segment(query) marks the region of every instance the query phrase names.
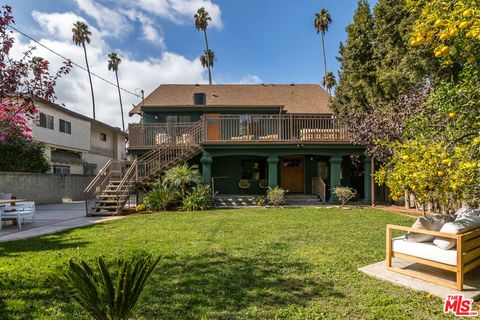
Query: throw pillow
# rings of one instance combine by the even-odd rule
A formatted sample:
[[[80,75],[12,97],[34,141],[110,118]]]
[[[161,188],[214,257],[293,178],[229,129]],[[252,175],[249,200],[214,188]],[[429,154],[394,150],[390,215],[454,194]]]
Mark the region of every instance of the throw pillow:
[[[414,224],[413,223],[412,228],[416,228],[421,229],[432,231],[438,231],[442,228],[445,223],[450,222],[455,220],[455,217],[452,215],[439,215],[435,216],[424,216],[418,217]],[[436,236],[424,234],[412,232],[408,232],[405,237],[405,240],[411,242],[426,242],[433,241]]]
[[[462,219],[458,219],[452,222],[447,223],[441,228],[440,232],[455,234],[462,234],[464,233],[480,227],[480,215],[475,217],[467,217]],[[454,239],[442,237],[435,237],[433,243],[440,248],[447,250],[456,247],[456,240]]]

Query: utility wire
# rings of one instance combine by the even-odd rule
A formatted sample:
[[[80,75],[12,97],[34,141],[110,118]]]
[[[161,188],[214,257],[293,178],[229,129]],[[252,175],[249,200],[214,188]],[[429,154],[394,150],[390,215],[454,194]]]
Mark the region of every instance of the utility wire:
[[[7,26],[12,29],[18,33],[24,36],[52,53],[60,57],[66,61],[70,61],[71,64],[77,67],[86,72],[88,72],[88,70],[87,69],[68,58],[44,45],[35,39],[21,31],[10,25]],[[101,80],[102,80],[115,87],[117,87],[117,85],[109,80],[102,77],[92,72],[90,72],[90,74],[96,77]],[[121,87],[118,87],[125,92],[135,96],[139,98],[143,97],[127,89],[125,89]]]

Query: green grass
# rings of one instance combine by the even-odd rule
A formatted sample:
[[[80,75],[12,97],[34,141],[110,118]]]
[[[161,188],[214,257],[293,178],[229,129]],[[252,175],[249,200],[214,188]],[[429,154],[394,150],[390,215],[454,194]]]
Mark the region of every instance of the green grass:
[[[80,319],[87,318],[81,309],[57,291],[46,278],[71,258],[91,260],[100,255],[110,260],[142,251],[164,256],[140,300],[136,314],[139,319],[183,319],[187,318],[210,319],[317,319],[321,318],[364,319],[431,319],[443,317],[441,300],[368,277],[356,270],[360,267],[384,259],[386,223],[411,225],[413,219],[403,216],[371,209],[342,210],[338,209],[295,208],[291,209],[243,209],[185,213],[177,212],[136,216],[49,236],[0,245],[0,319]]]

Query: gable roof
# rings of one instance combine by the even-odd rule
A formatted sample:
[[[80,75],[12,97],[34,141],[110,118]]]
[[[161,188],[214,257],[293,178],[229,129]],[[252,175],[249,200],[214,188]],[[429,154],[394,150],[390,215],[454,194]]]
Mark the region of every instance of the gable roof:
[[[290,85],[280,84],[257,84],[253,85],[235,84],[205,85],[164,84],[157,88],[140,103],[130,111],[130,117],[134,114],[140,114],[142,109],[155,108],[182,107],[275,107],[281,108],[288,113],[332,113],[329,107],[330,96],[320,85],[312,84],[294,84]],[[193,105],[193,93],[206,93],[206,105]]]

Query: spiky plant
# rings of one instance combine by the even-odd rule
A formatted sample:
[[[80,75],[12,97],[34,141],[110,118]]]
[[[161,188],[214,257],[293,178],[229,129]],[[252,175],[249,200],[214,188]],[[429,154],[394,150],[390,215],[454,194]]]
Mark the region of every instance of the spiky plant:
[[[188,165],[186,162],[185,164],[173,167],[166,171],[163,179],[163,183],[170,186],[180,188],[182,199],[184,199],[187,194],[187,190],[190,185],[195,185],[200,183],[202,178],[198,170],[198,166],[194,165]]]
[[[119,267],[117,273],[110,273],[102,257],[97,258],[97,268],[93,269],[84,261],[77,262],[70,260],[66,268],[60,274],[52,276],[51,280],[68,295],[74,299],[82,308],[96,320],[120,320],[129,319],[140,296],[149,278],[160,261],[160,257],[154,258],[150,255],[134,255],[132,258],[118,261]]]

